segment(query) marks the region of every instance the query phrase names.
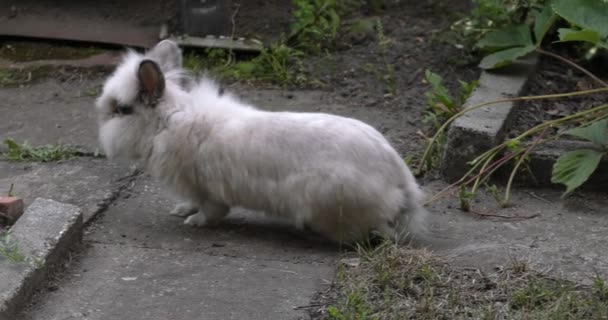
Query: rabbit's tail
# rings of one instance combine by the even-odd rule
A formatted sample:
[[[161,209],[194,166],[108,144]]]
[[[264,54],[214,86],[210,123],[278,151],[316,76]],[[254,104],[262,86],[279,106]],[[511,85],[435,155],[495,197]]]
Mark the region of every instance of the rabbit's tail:
[[[431,216],[427,210],[423,207],[421,199],[418,198],[414,201],[409,201],[402,206],[398,214],[392,224],[387,225],[383,233],[391,237],[390,241],[400,244],[405,244],[417,247],[423,247],[440,248],[449,246],[449,243],[444,232],[439,233],[435,232],[431,229]]]
[[[401,208],[394,225],[393,229],[398,243],[411,242],[417,243],[421,241],[425,242],[432,237],[428,224],[429,224],[428,218],[429,214],[419,203],[411,203]]]

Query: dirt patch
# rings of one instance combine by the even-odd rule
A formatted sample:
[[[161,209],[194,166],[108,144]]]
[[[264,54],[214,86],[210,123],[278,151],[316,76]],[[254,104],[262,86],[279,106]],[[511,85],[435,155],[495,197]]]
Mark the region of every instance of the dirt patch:
[[[260,39],[267,43],[271,43],[279,40],[282,34],[288,33],[290,23],[292,22],[292,12],[294,6],[292,1],[278,0],[246,0],[248,1],[233,0],[233,12],[239,8],[234,22],[235,34],[241,37]]]
[[[420,119],[427,103],[424,94],[431,87],[423,81],[425,70],[429,69],[443,76],[448,88],[458,90],[458,80],[471,81],[478,78],[479,70],[475,65],[457,64],[458,58],[464,56],[464,51],[445,41],[439,40],[459,14],[467,12],[470,5],[469,1],[455,1],[451,2],[426,0],[422,1],[390,1],[390,9],[380,11],[360,10],[342,18],[342,26],[348,26],[362,20],[370,22],[373,28],[365,37],[352,37],[344,27],[334,51],[302,59],[302,66],[314,87],[332,93],[330,102],[358,108],[378,110],[378,117],[397,119],[403,125],[389,128],[377,128],[383,133],[389,136],[399,151],[405,156],[421,150],[424,145],[423,138],[416,134],[418,130],[429,131],[429,127],[421,123]],[[242,1],[236,20],[237,36],[260,36],[264,42],[275,39],[288,32],[293,7],[290,1]]]
[[[604,93],[587,95],[561,99],[527,101],[518,105],[512,126],[507,137],[512,138],[525,131],[543,122],[553,120],[598,106],[608,101],[608,94]],[[551,57],[541,55],[537,71],[530,80],[527,88],[523,95],[536,95],[571,92],[599,88],[598,84],[585,74],[568,65]],[[576,61],[606,82],[608,79],[608,68],[602,62],[603,57],[589,62]],[[564,48],[557,47],[550,49],[556,53],[575,61],[575,55]],[[555,134],[559,128],[551,128]]]

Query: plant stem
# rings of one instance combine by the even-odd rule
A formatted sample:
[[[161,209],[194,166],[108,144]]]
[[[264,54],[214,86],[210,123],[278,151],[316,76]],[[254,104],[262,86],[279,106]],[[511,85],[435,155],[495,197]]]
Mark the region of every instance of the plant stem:
[[[505,206],[509,205],[510,201],[510,194],[512,183],[516,174],[516,173],[520,166],[525,160],[526,156],[537,146],[543,141],[543,137],[549,127],[547,125],[538,137],[531,145],[526,148],[524,153],[520,157],[512,171],[508,180],[507,186],[505,192],[505,196],[500,206]]]
[[[489,176],[501,166],[519,154],[525,152],[522,159],[532,150],[530,149],[543,142],[548,140],[535,140],[536,145],[528,147],[522,151],[510,153],[488,165],[489,161],[497,155],[502,149],[506,148],[507,141],[487,151],[482,155],[473,160],[473,168],[466,173],[461,179],[442,190],[424,203],[425,206],[440,199],[446,193],[456,187],[462,185],[466,185],[474,181],[476,188],[484,176]],[[600,106],[558,119],[542,123],[528,130],[511,140],[520,140],[537,132],[542,131],[541,137],[549,128],[577,118],[589,115],[599,111],[608,111],[608,103]],[[467,177],[480,165],[483,160],[485,162],[479,172],[467,181]],[[505,199],[509,199],[510,196],[509,191],[511,187],[511,183],[509,183],[505,192]],[[607,114],[599,116],[592,122],[608,118],[608,112]],[[511,181],[514,175],[513,171],[509,180]]]
[[[566,58],[554,53],[545,50],[537,47],[536,51],[542,54],[552,57],[561,61],[573,67],[582,72],[604,87],[608,87],[608,83],[605,82],[596,76],[586,69],[574,62]]]
[[[421,174],[424,168],[424,165],[430,153],[432,147],[435,143],[437,139],[454,120],[468,112],[485,106],[507,102],[525,101],[547,99],[568,97],[598,93],[603,92],[608,92],[608,87],[603,88],[556,94],[532,96],[528,96],[503,99],[481,103],[466,108],[449,118],[437,131],[429,143],[420,161],[417,174]]]
[[[480,172],[485,172],[487,167],[491,164],[491,162],[498,153],[499,151],[500,150],[496,150],[495,152],[487,157],[487,159],[481,169]],[[483,180],[481,174],[475,181],[472,188],[472,193],[474,194],[476,193],[478,188],[482,181]]]
[[[467,180],[465,180],[468,176],[473,170],[471,170],[464,176],[458,181],[445,188],[429,200],[424,203],[425,206],[440,199],[442,195],[446,193],[452,189],[460,185],[466,185],[478,179],[488,172],[492,173],[501,165],[511,159],[517,155],[517,153],[511,153],[504,156],[500,159],[493,163],[482,171],[479,172],[479,173]]]

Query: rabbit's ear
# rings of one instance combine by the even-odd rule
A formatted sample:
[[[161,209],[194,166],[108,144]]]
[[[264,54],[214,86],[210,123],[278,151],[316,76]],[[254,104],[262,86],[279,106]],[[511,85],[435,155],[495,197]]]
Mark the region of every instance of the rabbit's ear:
[[[178,45],[174,42],[170,40],[162,40],[149,52],[146,54],[150,57],[153,58],[159,62],[162,69],[168,71],[174,69],[181,68],[182,64],[182,53]]]
[[[146,59],[140,63],[137,75],[140,83],[140,98],[145,104],[151,107],[155,106],[158,101],[163,95],[165,87],[165,78],[158,64],[151,60]]]

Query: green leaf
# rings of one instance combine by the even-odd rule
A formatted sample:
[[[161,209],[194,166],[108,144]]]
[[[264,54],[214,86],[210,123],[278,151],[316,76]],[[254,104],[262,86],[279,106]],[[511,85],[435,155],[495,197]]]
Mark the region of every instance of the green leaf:
[[[329,15],[331,19],[331,27],[332,35],[335,35],[340,25],[340,18],[336,11],[332,10],[329,13]]]
[[[592,142],[600,146],[608,147],[608,119],[603,119],[605,120],[598,121],[588,126],[584,127],[571,129],[564,132],[566,134],[573,136],[579,137]]]
[[[479,66],[484,69],[493,69],[502,67],[509,64],[515,60],[528,54],[534,51],[537,48],[533,45],[528,45],[530,46],[522,47],[512,48],[496,52],[491,54],[484,57],[480,63]]]
[[[515,25],[496,30],[488,33],[476,44],[476,47],[490,49],[501,49],[515,47],[528,46],[533,44],[529,27],[525,25]]]
[[[10,149],[19,149],[19,145],[13,140],[9,138],[6,138],[4,142],[9,148]]]
[[[443,78],[439,75],[427,69],[425,72],[425,78],[433,87],[437,87],[441,85],[442,79]]]
[[[328,315],[329,314],[332,318],[337,319],[340,315],[340,311],[335,307],[331,306],[327,308]]]
[[[600,35],[595,31],[587,29],[579,30],[568,28],[558,28],[560,42],[575,41],[581,41],[590,42],[596,45],[601,39]]]
[[[595,31],[603,38],[608,37],[608,25],[607,21],[608,17],[608,2],[601,0],[556,0],[553,5],[553,10],[559,15],[569,22],[582,28]]]
[[[551,181],[553,183],[559,183],[565,185],[567,188],[562,197],[564,197],[587,181],[590,176],[596,169],[604,154],[598,151],[586,149],[582,149],[565,153],[556,161],[553,167],[553,171]]]
[[[538,46],[540,46],[544,37],[548,31],[554,23],[558,17],[554,13],[551,5],[547,4],[543,8],[540,12],[537,13],[535,17],[534,32],[536,44]]]

